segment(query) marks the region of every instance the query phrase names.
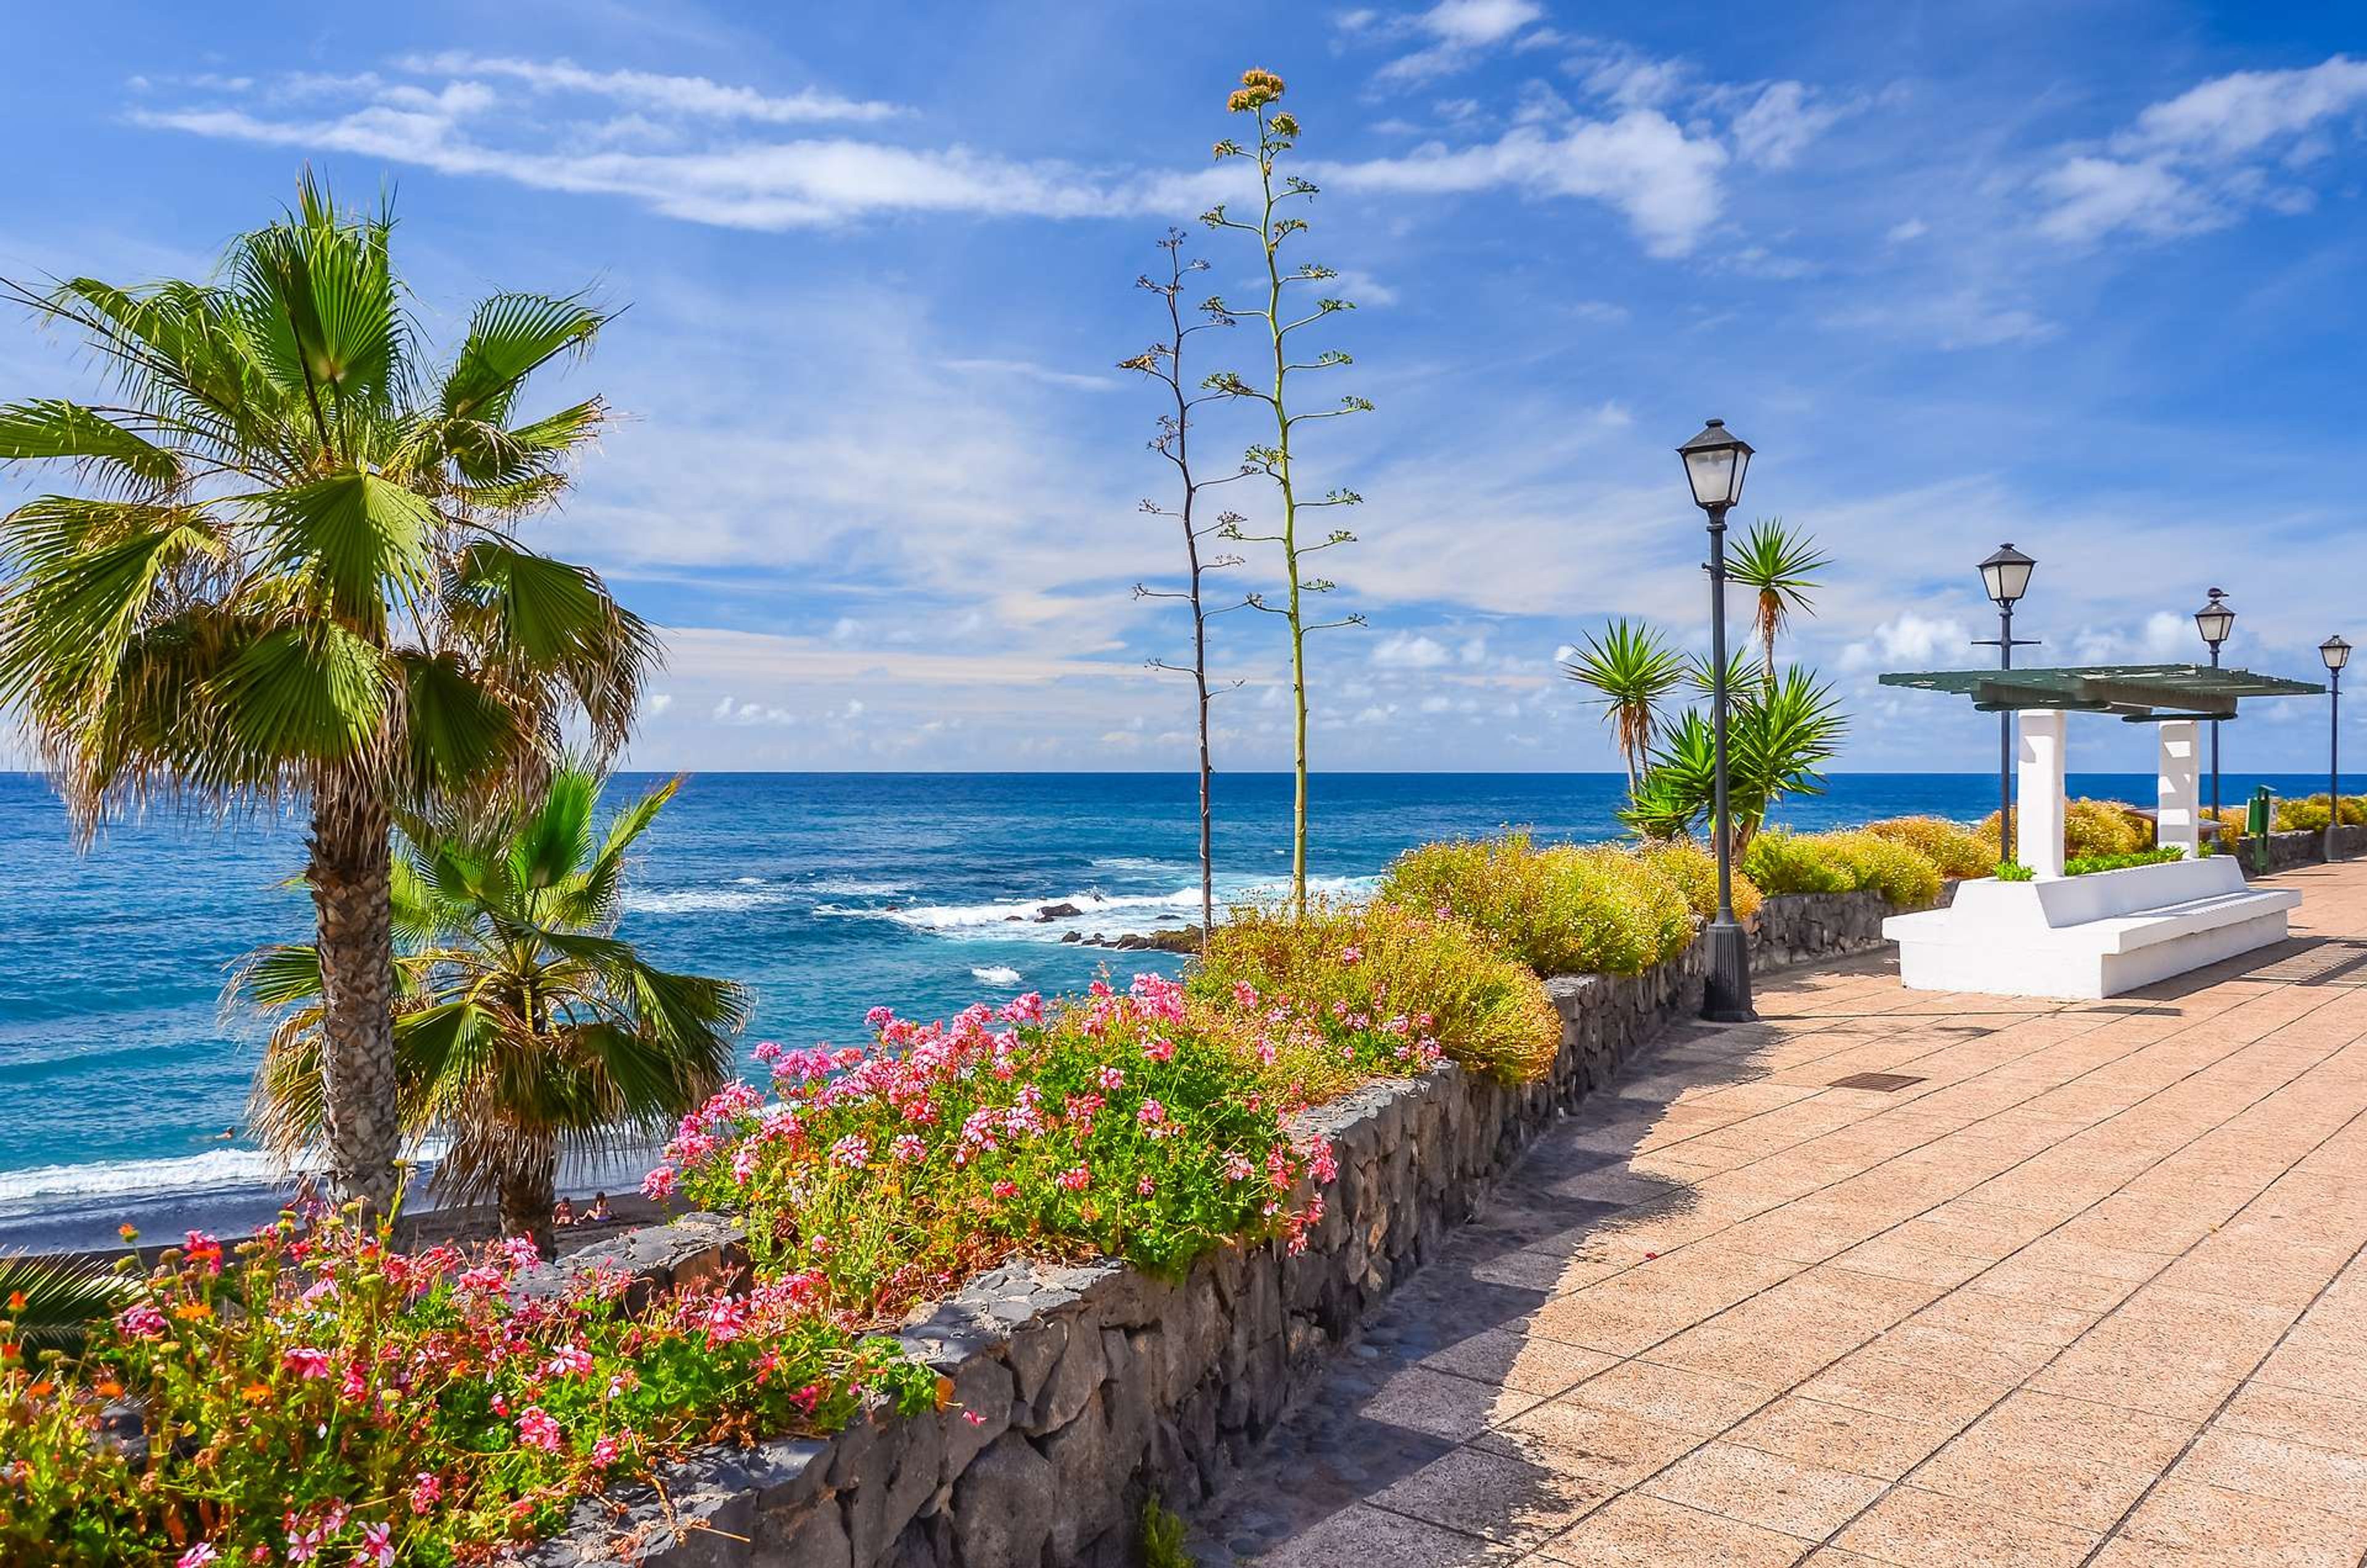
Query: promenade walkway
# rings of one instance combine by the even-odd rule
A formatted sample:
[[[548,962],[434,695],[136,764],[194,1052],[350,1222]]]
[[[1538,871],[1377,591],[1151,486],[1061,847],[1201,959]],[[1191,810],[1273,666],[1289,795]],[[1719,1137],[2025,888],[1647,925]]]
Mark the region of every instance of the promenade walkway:
[[[1310,1402],[1195,1523],[1202,1559],[1297,1568],[1429,1568],[1465,1564],[1979,1568],[1983,1565],[2361,1564],[2367,1540],[2367,864],[2305,869],[2278,879],[2306,895],[2288,943],[2113,1001],[2062,1004],[1906,992],[1881,957],[1762,983],[1759,1025],[1674,1031],[1620,1083],[1541,1142],[1490,1209],[1403,1290]]]

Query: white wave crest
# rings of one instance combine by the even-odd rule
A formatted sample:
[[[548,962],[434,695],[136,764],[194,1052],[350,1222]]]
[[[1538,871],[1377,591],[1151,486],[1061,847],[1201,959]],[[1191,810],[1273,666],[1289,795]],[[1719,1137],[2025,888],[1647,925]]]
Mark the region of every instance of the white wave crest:
[[[261,1151],[221,1147],[188,1156],[127,1160],[80,1165],[52,1165],[0,1173],[0,1207],[20,1212],[64,1200],[171,1192],[200,1192],[227,1188],[266,1186],[289,1179],[277,1158]]]
[[[660,915],[746,910],[778,903],[785,897],[780,891],[758,886],[734,886],[717,888],[698,888],[660,892],[629,892],[623,897],[622,906],[628,912]]]
[[[1065,932],[1116,934],[1184,924],[1197,918],[1200,895],[1196,886],[1164,893],[1111,895],[1091,890],[1042,897],[997,899],[971,904],[917,905],[899,909],[817,905],[815,914],[888,920],[918,931],[958,940],[1001,940],[1058,942]],[[1286,885],[1267,880],[1239,879],[1218,888],[1218,906],[1271,901],[1286,894]],[[1354,897],[1369,894],[1378,881],[1375,877],[1310,877],[1309,891],[1323,896]],[[1045,909],[1070,906],[1080,912],[1038,919]]]
[[[970,975],[982,984],[999,987],[1015,986],[1021,983],[1023,976],[1017,969],[1005,965],[988,965],[971,968]]]
[[[818,879],[806,885],[808,892],[844,897],[891,897],[907,891],[907,884],[889,881],[868,881],[854,879]]]

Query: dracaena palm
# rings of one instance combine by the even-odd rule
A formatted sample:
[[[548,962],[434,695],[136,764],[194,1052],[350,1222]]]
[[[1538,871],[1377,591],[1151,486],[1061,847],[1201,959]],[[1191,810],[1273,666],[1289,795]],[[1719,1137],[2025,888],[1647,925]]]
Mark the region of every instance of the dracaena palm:
[[[1818,585],[1817,577],[1831,561],[1818,547],[1813,536],[1787,529],[1780,518],[1758,520],[1727,558],[1729,579],[1753,592],[1752,627],[1761,645],[1763,682],[1772,687],[1778,678],[1774,647],[1778,633],[1794,613],[1813,614],[1812,592]]]
[[[1825,765],[1838,753],[1848,722],[1830,686],[1797,666],[1788,669],[1772,687],[1749,682],[1731,694],[1727,741],[1728,805],[1736,854],[1742,852],[1772,807],[1785,796],[1823,793]],[[1664,743],[1657,748],[1632,806],[1622,818],[1646,837],[1663,838],[1683,835],[1715,813],[1715,738],[1710,716],[1690,708],[1670,728]]]
[[[83,335],[111,389],[94,404],[46,399],[0,406],[0,467],[62,463],[79,480],[74,493],[41,495],[0,519],[0,708],[22,715],[85,842],[101,820],[160,796],[221,809],[289,799],[309,809],[307,879],[315,902],[324,993],[326,1154],[338,1190],[379,1204],[392,1193],[397,1146],[391,1025],[390,828],[394,811],[493,791],[546,773],[561,728],[576,724],[600,752],[624,739],[657,643],[591,572],[524,548],[510,530],[565,491],[567,460],[602,427],[606,406],[597,397],[528,418],[524,395],[537,370],[590,346],[607,316],[581,299],[504,293],[480,303],[454,353],[439,361],[415,333],[390,253],[391,214],[345,211],[307,175],[294,211],[233,242],[214,277],[126,288],[86,277],[0,289]]]
[[[1606,626],[1600,634],[1586,633],[1584,644],[1564,666],[1566,676],[1593,691],[1614,732],[1627,772],[1631,801],[1658,729],[1658,704],[1684,678],[1685,660],[1653,627],[1622,618]]]
[[[660,969],[614,933],[629,852],[680,784],[671,781],[617,813],[601,834],[593,822],[601,781],[588,770],[562,766],[533,802],[483,822],[402,823],[391,881],[396,1005],[392,1029],[402,1127],[406,1137],[446,1142],[436,1173],[437,1196],[458,1202],[497,1201],[508,1234],[530,1235],[549,1252],[558,1160],[564,1155],[594,1155],[654,1139],[709,1096],[730,1068],[733,1039],[747,1020],[748,994],[735,982]],[[251,1123],[269,1146],[292,1161],[317,1147],[324,1122],[323,993],[318,947],[308,943],[264,949],[233,981],[234,995],[277,1016],[250,1108]]]

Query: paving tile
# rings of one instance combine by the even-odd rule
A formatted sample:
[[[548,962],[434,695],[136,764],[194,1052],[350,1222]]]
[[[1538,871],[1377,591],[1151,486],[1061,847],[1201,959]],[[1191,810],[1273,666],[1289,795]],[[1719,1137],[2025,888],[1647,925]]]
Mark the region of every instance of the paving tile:
[[[1616,1493],[1612,1483],[1573,1475],[1548,1465],[1480,1449],[1464,1447],[1451,1450],[1421,1470],[1371,1494],[1369,1501],[1380,1508],[1497,1542],[1532,1548],[1561,1531]]]
[[[2367,1458],[2251,1433],[2214,1430],[2206,1433],[2179,1464],[2177,1473],[2180,1478],[2260,1498],[2305,1505],[2356,1519],[2367,1520]]]
[[[1482,1383],[1498,1385],[1512,1393],[1546,1396],[1565,1391],[1582,1379],[1617,1364],[1617,1358],[1549,1339],[1525,1335],[1516,1328],[1489,1328],[1458,1337],[1421,1357],[1418,1366]]]
[[[2299,1568],[2353,1568],[2367,1545],[2367,1533],[2357,1522],[2305,1506],[2267,1505],[2256,1497],[2171,1476],[2156,1488],[2123,1523],[2120,1533],[2131,1539],[2188,1551],[2205,1562]]]
[[[1917,1422],[1789,1394],[1760,1411],[1724,1435],[1727,1440],[1792,1459],[1884,1480],[1895,1480],[1937,1450],[1955,1430],[1944,1424]]]
[[[1607,1482],[1618,1487],[1631,1486],[1700,1443],[1699,1436],[1618,1412],[1557,1400],[1545,1403],[1475,1438],[1473,1446],[1551,1466],[1571,1475]]]
[[[1815,1540],[1826,1536],[1882,1492],[1884,1482],[1826,1466],[1807,1463],[1728,1441],[1713,1441],[1650,1479],[1642,1489],[1652,1495],[1788,1534]]]
[[[1537,1397],[1450,1375],[1420,1365],[1398,1371],[1358,1407],[1357,1414],[1364,1421],[1405,1428],[1457,1442],[1537,1404]]]
[[[1636,1359],[1590,1378],[1570,1390],[1566,1398],[1577,1404],[1623,1412],[1659,1424],[1704,1436],[1716,1435],[1772,1399],[1775,1392],[1771,1387]]]
[[[1489,1541],[1358,1502],[1323,1518],[1258,1557],[1259,1568],[1336,1568],[1342,1562],[1386,1563],[1411,1568],[1476,1568],[1481,1564],[1513,1562],[1520,1549]]]
[[[1795,1392],[1806,1397],[1910,1420],[1962,1426],[2005,1394],[2012,1385],[1998,1380],[1967,1378],[1949,1369],[1874,1356],[1859,1351],[1805,1382]]]
[[[1915,1486],[2020,1514],[2101,1532],[2110,1529],[2181,1450],[2193,1433],[2190,1423],[2028,1391],[2017,1392],[1952,1441],[1913,1475]]]
[[[2218,1416],[2214,1428],[2251,1433],[2356,1455],[2367,1455],[2367,1400],[2316,1393],[2255,1382],[2245,1385]]]
[[[1541,1548],[1541,1558],[1577,1568],[1785,1568],[1808,1549],[1812,1542],[1641,1494],[1628,1494],[1609,1504]]]
[[[2008,1512],[1995,1502],[1969,1501],[1909,1486],[1894,1487],[1836,1539],[1840,1547],[1908,1568],[2075,1568],[2102,1538],[2101,1534]]]

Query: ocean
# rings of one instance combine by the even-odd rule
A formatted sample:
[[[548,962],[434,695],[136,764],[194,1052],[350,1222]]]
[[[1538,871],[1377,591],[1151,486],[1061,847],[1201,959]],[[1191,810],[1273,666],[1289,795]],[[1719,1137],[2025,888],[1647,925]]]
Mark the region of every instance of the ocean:
[[[882,1002],[908,1015],[942,1016],[977,998],[1080,989],[1101,972],[1173,971],[1179,957],[1061,943],[1066,932],[1119,934],[1197,919],[1194,782],[1188,774],[712,774],[692,776],[644,840],[620,931],[667,966],[729,976],[753,987],[755,1020],[744,1041],[861,1043],[865,1010]],[[255,945],[309,936],[300,821],[164,816],[109,828],[87,852],[75,851],[62,806],[39,776],[0,773],[0,1249],[97,1246],[126,1219],[154,1234],[201,1222],[228,1231],[269,1216],[272,1167],[236,1130],[263,1032],[255,1021],[223,1016],[221,991],[231,966]],[[1614,774],[1334,774],[1315,780],[1312,870],[1317,888],[1349,896],[1366,889],[1395,852],[1429,840],[1526,824],[1546,838],[1614,838],[1625,780]],[[1976,818],[1994,803],[1994,774],[1836,774],[1826,795],[1784,802],[1776,821],[1808,830],[1912,812]],[[1220,775],[1216,803],[1219,901],[1271,895],[1287,874],[1289,778]],[[2074,775],[2073,793],[2149,802],[2151,775]],[[2229,775],[2223,795],[2236,802],[2258,781],[2296,795],[2323,780]],[[638,1170],[573,1173],[584,1184],[631,1185]],[[611,798],[638,795],[660,775],[621,775]],[[1043,906],[1074,904],[1078,917],[1038,922]]]

